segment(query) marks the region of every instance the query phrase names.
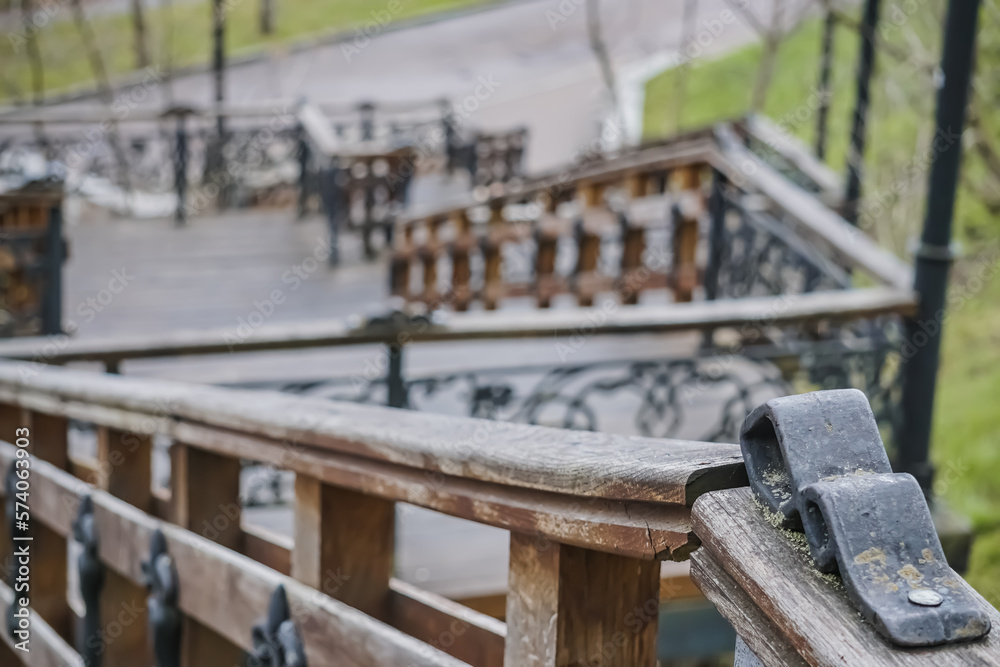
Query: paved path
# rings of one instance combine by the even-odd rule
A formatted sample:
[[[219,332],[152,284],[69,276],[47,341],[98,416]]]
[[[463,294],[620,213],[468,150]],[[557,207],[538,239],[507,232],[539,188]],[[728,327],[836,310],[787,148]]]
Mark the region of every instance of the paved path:
[[[592,140],[609,113],[608,97],[587,37],[585,4],[579,0],[520,0],[447,20],[399,30],[386,29],[368,43],[348,41],[304,50],[275,51],[264,58],[230,68],[226,85],[227,100],[239,104],[280,98],[293,99],[305,96],[313,101],[346,106],[368,99],[389,103],[447,97],[457,102],[470,98],[467,122],[482,128],[503,129],[523,123],[533,132],[527,165],[533,170],[561,165]],[[682,48],[682,18],[685,0],[607,0],[601,3],[602,32],[620,79],[628,79],[651,63],[661,63]],[[704,45],[702,58],[722,53],[755,39],[755,34],[742,20],[720,21],[729,6],[722,0],[699,0],[697,37]],[[210,73],[196,73],[177,78],[169,85],[163,84],[144,102],[159,108],[168,98],[208,106],[213,94]],[[768,20],[773,0],[750,0],[753,13]],[[785,4],[794,9],[809,0],[794,0]],[[631,100],[637,97],[622,91]]]

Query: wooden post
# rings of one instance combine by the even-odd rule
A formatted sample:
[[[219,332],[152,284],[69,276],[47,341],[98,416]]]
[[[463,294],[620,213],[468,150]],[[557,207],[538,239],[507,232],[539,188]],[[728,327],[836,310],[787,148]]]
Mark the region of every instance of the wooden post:
[[[395,250],[391,261],[390,274],[390,289],[392,295],[409,299],[410,269],[410,263],[413,252],[413,238],[414,234],[413,223],[404,226],[400,247]]]
[[[151,664],[152,656],[148,634],[147,593],[144,587],[137,585],[107,567],[100,600],[101,626],[104,642],[103,667],[127,667],[140,664]],[[147,513],[152,509],[151,467],[152,441],[151,436],[103,427],[98,428],[98,463],[96,486]]]
[[[152,437],[145,435],[101,427],[98,434],[99,487],[147,513],[152,511]]]
[[[241,467],[239,459],[218,455],[176,441],[171,448],[171,513],[174,523],[235,551],[243,552],[243,533],[241,527],[241,507],[239,488]],[[182,633],[182,664],[186,667],[199,667],[203,665],[219,665],[223,666],[243,664],[243,650],[191,618],[185,618]]]
[[[507,605],[507,632],[504,667],[566,667],[595,664],[611,667],[654,667],[656,663],[656,645],[659,602],[659,562],[643,561],[559,544],[535,537],[511,533]]]
[[[31,413],[31,441],[32,453],[39,458],[48,462],[63,470],[68,470],[69,466],[68,445],[68,421],[65,417],[55,416],[39,413]]]
[[[392,575],[394,547],[395,507],[393,502],[328,485],[302,475],[296,475],[295,542],[291,565],[291,576],[380,620],[387,620],[389,608],[389,581]]]
[[[235,551],[242,552],[241,508],[239,485],[241,467],[238,459],[212,453],[181,443],[174,443],[171,449],[171,512],[174,523]]]
[[[433,219],[428,221],[427,226],[428,237],[422,254],[423,274],[423,300],[433,308],[438,297],[437,283],[438,279],[439,233],[440,225],[444,222],[440,219]]]
[[[578,233],[578,257],[576,269],[576,281],[578,304],[584,307],[592,306],[594,298],[593,277],[597,269],[600,253],[600,236],[586,226],[585,216],[582,215]],[[586,185],[581,187],[584,211],[589,208],[594,208],[600,205],[603,188],[598,185]]]

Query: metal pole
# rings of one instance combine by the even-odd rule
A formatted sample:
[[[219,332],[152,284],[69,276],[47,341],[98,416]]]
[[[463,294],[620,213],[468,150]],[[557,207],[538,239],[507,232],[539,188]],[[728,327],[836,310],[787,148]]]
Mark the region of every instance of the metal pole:
[[[375,104],[365,102],[359,105],[360,118],[361,136],[362,141],[371,141],[374,139],[375,125]]]
[[[62,267],[66,252],[62,233],[63,223],[61,193],[60,200],[49,209],[49,221],[47,233],[46,284],[46,289],[43,301],[42,324],[42,333],[46,335],[54,335],[62,332]]]
[[[217,151],[214,167],[211,172],[216,175],[221,175],[225,167],[223,153],[226,134],[226,125],[224,116],[220,112],[225,96],[224,80],[225,66],[225,7],[222,0],[213,0],[213,67],[216,108]],[[223,209],[228,201],[223,183],[219,183],[220,192],[219,197],[219,204]]]
[[[713,170],[712,189],[708,205],[711,221],[709,241],[709,255],[704,277],[705,300],[711,301],[718,299],[718,283],[724,249],[725,218],[726,212],[726,194],[727,180],[726,176],[717,170]]]
[[[828,10],[823,28],[820,76],[818,89],[819,99],[819,105],[817,119],[816,145],[815,150],[817,158],[821,161],[825,160],[829,109],[830,105],[833,52],[833,42],[836,23],[836,18],[833,10]]]
[[[856,99],[848,158],[848,169],[843,216],[852,224],[857,225],[863,167],[866,133],[866,125],[870,96],[870,85],[875,59],[876,28],[879,16],[880,0],[866,0],[864,16],[860,28],[861,45],[858,65]]]
[[[187,140],[185,122],[186,114],[181,112],[177,114],[175,158],[175,188],[177,199],[175,214],[175,223],[180,226],[186,223],[186,211],[187,165],[188,160],[187,151]]]
[[[306,218],[308,211],[309,185],[310,148],[307,141],[305,130],[300,122],[296,129],[298,153],[297,154],[300,172],[299,177],[299,183],[300,187],[299,191],[297,216],[300,220]]]
[[[902,405],[898,468],[915,476],[927,495],[930,490],[933,472],[929,459],[930,436],[949,268],[954,257],[951,246],[951,231],[962,153],[961,137],[964,129],[973,68],[976,31],[980,0],[951,0],[948,10],[941,69],[943,82],[938,91],[934,148],[935,156],[929,177],[929,187],[923,232],[915,263],[915,290],[920,298],[916,317],[906,321],[907,336],[904,349]]]
[[[403,346],[397,343],[386,346],[389,357],[388,371],[386,380],[388,393],[388,407],[401,408],[406,407],[406,392],[403,377],[402,365],[403,361]]]

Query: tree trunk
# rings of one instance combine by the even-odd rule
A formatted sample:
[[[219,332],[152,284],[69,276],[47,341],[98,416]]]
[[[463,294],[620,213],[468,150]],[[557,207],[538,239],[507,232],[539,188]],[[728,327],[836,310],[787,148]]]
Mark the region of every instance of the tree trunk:
[[[260,33],[263,35],[271,35],[274,31],[274,0],[260,0]]]
[[[144,14],[144,8],[141,0],[131,0],[134,38],[134,42],[136,69],[145,69],[150,65],[150,61],[148,43],[148,37]]]

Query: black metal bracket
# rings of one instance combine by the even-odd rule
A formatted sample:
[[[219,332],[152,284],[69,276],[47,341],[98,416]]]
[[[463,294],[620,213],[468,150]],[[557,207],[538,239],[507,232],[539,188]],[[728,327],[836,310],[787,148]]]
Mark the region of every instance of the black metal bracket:
[[[180,667],[182,615],[177,605],[178,589],[178,577],[175,564],[167,551],[166,539],[161,530],[157,529],[151,535],[149,560],[141,564],[149,594],[147,601],[148,616],[156,667]]]
[[[891,643],[902,646],[924,646],[972,640],[990,632],[989,616],[946,561],[921,489],[912,475],[892,472],[867,397],[857,389],[816,392],[774,399],[757,408],[745,420],[741,434],[741,445],[752,490],[783,527],[804,531],[818,570],[840,573],[849,596],[865,618]]]
[[[247,664],[254,667],[307,667],[304,647],[292,620],[286,593],[283,585],[279,585],[275,590],[270,600],[267,616],[252,628],[252,639],[254,647]]]
[[[90,495],[86,495],[81,500],[76,518],[72,524],[73,537],[83,548],[77,559],[77,567],[80,591],[85,607],[85,611],[81,632],[77,642],[78,650],[86,665],[100,667],[104,650],[104,638],[101,633],[100,604],[100,597],[105,577],[105,570],[99,555],[99,539],[94,517],[94,505]]]

